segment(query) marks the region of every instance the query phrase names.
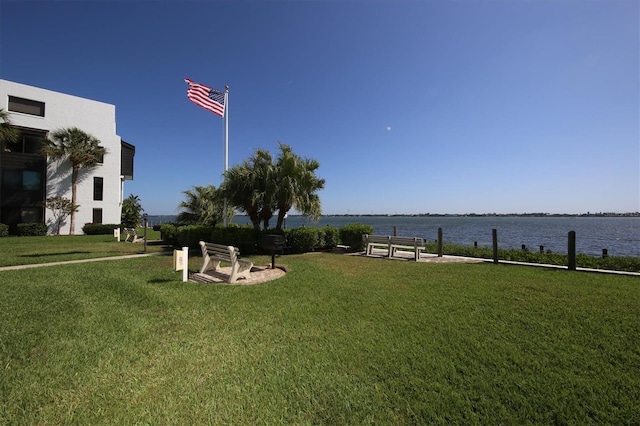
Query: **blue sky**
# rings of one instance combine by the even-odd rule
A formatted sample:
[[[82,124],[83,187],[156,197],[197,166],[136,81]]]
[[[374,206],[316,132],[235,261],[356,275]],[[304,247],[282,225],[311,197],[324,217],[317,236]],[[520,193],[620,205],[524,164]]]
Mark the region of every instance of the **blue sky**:
[[[229,165],[241,163],[259,147],[277,153],[279,141],[291,145],[295,153],[319,160],[318,176],[327,180],[320,194],[324,213],[486,213],[640,211],[640,3],[635,0],[587,1],[315,1],[22,1],[2,0],[0,7],[0,78],[116,105],[117,134],[136,146],[135,179],[126,183],[125,193],[138,195],[147,214],[176,214],[184,191],[197,185],[220,184],[224,167],[223,119],[189,102],[184,77],[221,90],[229,84]]]

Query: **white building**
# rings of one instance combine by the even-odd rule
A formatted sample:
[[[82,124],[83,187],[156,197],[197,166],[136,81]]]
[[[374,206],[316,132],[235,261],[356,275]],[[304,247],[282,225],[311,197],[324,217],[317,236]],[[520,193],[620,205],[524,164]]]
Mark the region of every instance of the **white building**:
[[[8,112],[11,123],[20,131],[21,136],[17,144],[1,140],[0,159],[0,222],[10,226],[10,233],[19,223],[40,222],[49,225],[49,233],[55,232],[52,211],[45,209],[44,202],[48,197],[59,196],[71,199],[71,163],[67,160],[46,163],[46,158],[40,153],[43,138],[47,138],[49,132],[75,127],[95,137],[106,150],[103,162],[91,169],[81,169],[76,193],[79,209],[75,215],[75,234],[81,234],[85,223],[119,224],[121,220],[121,210],[125,180],[133,179],[133,159],[136,147],[123,141],[116,133],[115,105],[100,102],[4,80],[0,80],[0,109]],[[69,234],[69,217],[61,228],[61,234]]]

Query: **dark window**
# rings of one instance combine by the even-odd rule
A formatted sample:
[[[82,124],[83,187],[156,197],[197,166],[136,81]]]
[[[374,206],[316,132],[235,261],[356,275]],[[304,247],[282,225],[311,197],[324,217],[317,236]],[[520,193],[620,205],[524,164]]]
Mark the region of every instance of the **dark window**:
[[[121,141],[121,173],[125,180],[133,180],[134,161],[135,151],[135,146],[132,145],[124,141]]]
[[[2,188],[5,190],[18,191],[37,191],[41,190],[41,173],[37,171],[25,170],[3,170]]]
[[[13,190],[13,191],[22,189],[22,170],[3,170],[3,176],[2,185],[4,190]]]
[[[100,208],[94,208],[93,211],[93,223],[100,224],[102,223],[102,209]]]
[[[23,113],[33,115],[44,117],[45,113],[45,104],[42,102],[27,99],[11,96],[9,96],[9,101],[8,110],[10,111]]]
[[[93,199],[96,201],[102,201],[103,199],[103,178],[101,177],[94,177],[94,192]]]
[[[46,137],[46,132],[24,129],[19,129],[19,138],[14,142],[6,142],[5,147],[5,151],[15,153],[40,154]]]
[[[40,173],[36,171],[32,171],[24,170],[22,176],[22,189],[30,191],[36,191],[41,190]]]

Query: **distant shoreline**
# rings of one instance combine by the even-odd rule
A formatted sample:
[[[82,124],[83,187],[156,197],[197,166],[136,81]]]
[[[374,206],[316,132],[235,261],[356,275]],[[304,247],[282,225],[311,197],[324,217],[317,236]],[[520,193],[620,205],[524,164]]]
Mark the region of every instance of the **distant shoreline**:
[[[322,217],[640,217],[640,212],[615,213],[613,212],[605,212],[601,213],[568,214],[556,213],[510,213],[506,214],[490,213],[479,214],[475,213],[461,214],[434,214],[430,213],[412,214],[323,214]],[[288,215],[291,216],[303,216],[301,215]]]
[[[509,213],[505,214],[493,213],[486,213],[480,214],[476,213],[456,214],[434,214],[430,213],[410,214],[384,214],[380,213],[374,214],[324,214],[320,217],[640,217],[640,212],[614,213],[616,212],[602,212],[598,213],[569,214],[561,213]],[[172,217],[177,215],[148,214],[149,217]],[[289,217],[302,217],[305,215],[294,214],[290,214]],[[235,216],[247,216],[243,214],[238,214]]]

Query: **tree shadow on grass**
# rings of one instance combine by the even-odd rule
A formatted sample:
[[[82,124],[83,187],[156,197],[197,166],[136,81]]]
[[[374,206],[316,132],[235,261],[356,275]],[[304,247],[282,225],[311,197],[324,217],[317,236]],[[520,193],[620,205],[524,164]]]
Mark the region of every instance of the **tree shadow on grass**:
[[[24,257],[35,258],[53,256],[65,255],[78,254],[89,254],[92,252],[86,251],[70,251],[66,252],[44,253],[33,254],[29,254],[19,255],[19,257]]]
[[[147,281],[148,283],[152,284],[171,283],[175,282],[178,280],[166,279],[155,278]]]

